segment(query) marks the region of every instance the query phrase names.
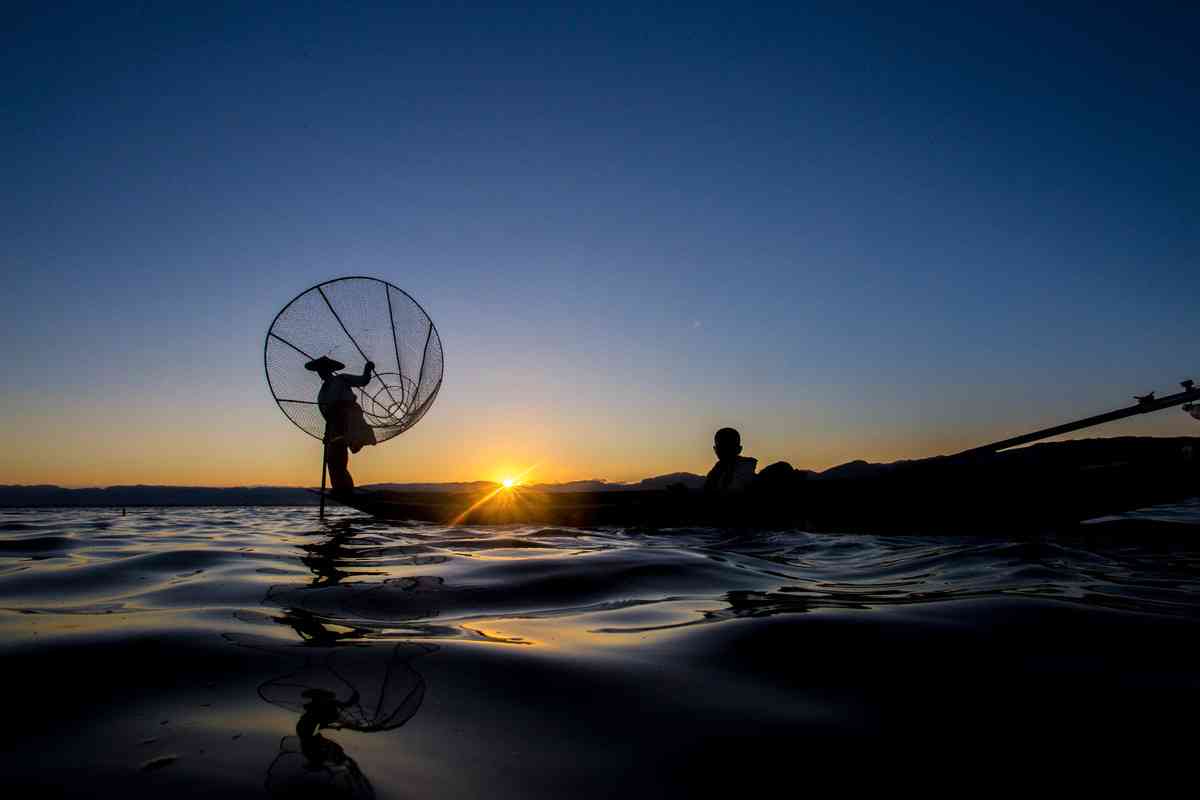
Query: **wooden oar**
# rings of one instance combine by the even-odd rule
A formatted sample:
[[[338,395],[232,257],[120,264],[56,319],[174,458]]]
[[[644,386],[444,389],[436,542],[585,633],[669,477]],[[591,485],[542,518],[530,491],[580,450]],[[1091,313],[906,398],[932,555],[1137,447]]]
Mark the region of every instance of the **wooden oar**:
[[[325,496],[327,467],[328,447],[328,441],[323,438],[323,447],[322,470],[320,496],[319,516],[323,518],[325,507]]]
[[[1134,405],[1002,440],[963,451],[954,457],[983,455],[1094,426],[1124,418],[1156,411],[1200,400],[1200,387],[1196,387],[1193,380],[1187,380],[1180,383],[1184,390],[1162,398],[1155,398],[1153,392],[1137,398]]]

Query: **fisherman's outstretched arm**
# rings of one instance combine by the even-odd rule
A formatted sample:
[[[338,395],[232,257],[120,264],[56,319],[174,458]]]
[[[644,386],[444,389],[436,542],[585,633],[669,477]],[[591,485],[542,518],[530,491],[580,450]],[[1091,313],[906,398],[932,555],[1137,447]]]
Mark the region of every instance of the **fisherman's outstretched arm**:
[[[361,376],[346,376],[347,383],[354,387],[362,387],[367,385],[370,381],[375,366],[373,362],[367,361]]]

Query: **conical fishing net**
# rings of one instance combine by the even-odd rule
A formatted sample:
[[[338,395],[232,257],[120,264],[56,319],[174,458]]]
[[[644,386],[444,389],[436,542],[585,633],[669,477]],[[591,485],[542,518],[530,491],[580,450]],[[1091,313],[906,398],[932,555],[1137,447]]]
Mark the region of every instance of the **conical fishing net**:
[[[372,428],[377,443],[395,437],[418,422],[435,400],[443,378],[443,353],[440,337],[430,317],[411,296],[389,283],[370,277],[346,277],[319,284],[300,294],[278,313],[268,332],[263,353],[269,389],[286,416],[307,433],[322,440],[326,425],[316,401],[323,382],[316,372],[305,369],[305,363],[324,355],[343,363],[345,374],[361,374],[367,360],[376,364],[368,385],[355,389],[365,422]]]

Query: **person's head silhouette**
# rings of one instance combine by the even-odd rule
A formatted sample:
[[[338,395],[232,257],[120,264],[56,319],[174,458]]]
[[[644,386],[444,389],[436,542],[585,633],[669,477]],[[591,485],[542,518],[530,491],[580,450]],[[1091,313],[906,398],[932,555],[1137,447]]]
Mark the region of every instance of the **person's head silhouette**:
[[[721,495],[746,489],[754,479],[757,462],[755,458],[743,456],[740,435],[736,429],[725,427],[715,432],[713,449],[718,460],[706,477],[704,491]]]
[[[719,461],[730,461],[741,454],[742,448],[739,431],[729,427],[719,429],[715,434],[713,449]]]

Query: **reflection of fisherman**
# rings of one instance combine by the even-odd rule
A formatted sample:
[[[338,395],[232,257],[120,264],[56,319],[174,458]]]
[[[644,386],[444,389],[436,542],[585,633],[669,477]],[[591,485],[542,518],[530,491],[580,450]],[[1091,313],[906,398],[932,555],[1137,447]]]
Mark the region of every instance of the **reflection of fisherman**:
[[[266,787],[272,796],[293,798],[300,797],[330,797],[371,798],[375,796],[371,785],[356,763],[337,742],[327,738],[319,732],[323,729],[339,729],[345,725],[344,711],[360,701],[357,691],[348,701],[338,701],[332,691],[320,688],[310,688],[302,692],[303,713],[296,726],[296,737],[285,737],[280,744],[280,752],[267,770]],[[298,740],[299,752],[294,748]]]
[[[376,647],[336,647],[346,634],[330,631],[328,636],[305,641],[310,648],[304,666],[261,684],[257,692],[262,699],[286,710],[300,713],[293,736],[285,736],[280,743],[279,752],[267,770],[266,787],[273,797],[333,797],[364,798],[375,797],[371,785],[354,760],[337,741],[324,735],[329,731],[344,730],[366,733],[393,730],[407,723],[419,710],[425,695],[426,681],[409,663],[415,658],[438,649],[430,645],[398,644],[389,650]],[[361,629],[350,636],[361,641],[367,632]],[[325,624],[314,616],[312,625],[319,628]],[[286,648],[286,656],[295,655],[291,648]]]
[[[348,758],[340,746],[322,736],[319,731],[324,728],[339,728],[343,709],[358,703],[359,697],[357,689],[347,701],[338,701],[333,692],[320,688],[310,688],[302,691],[302,697],[306,700],[303,713],[295,728],[300,742],[302,752],[311,763],[318,765],[325,763],[343,764]]]
[[[306,362],[306,369],[317,372],[323,382],[318,397],[319,408],[326,421],[325,437],[326,445],[326,456],[332,488],[335,493],[351,493],[354,488],[353,480],[348,470],[348,452],[358,452],[363,446],[376,444],[374,432],[366,422],[353,389],[365,386],[370,382],[374,366],[373,362],[367,361],[361,376],[334,374],[345,368],[344,364],[325,356]]]
[[[354,536],[353,531],[342,525],[334,525],[330,537],[327,541],[300,545],[307,554],[300,559],[315,575],[312,586],[334,586],[352,574],[341,569],[353,560],[344,545]]]

